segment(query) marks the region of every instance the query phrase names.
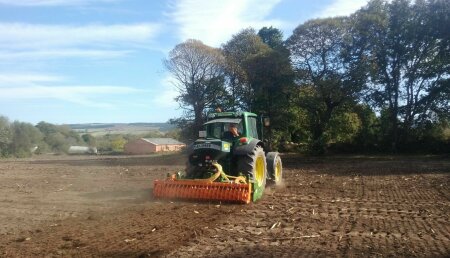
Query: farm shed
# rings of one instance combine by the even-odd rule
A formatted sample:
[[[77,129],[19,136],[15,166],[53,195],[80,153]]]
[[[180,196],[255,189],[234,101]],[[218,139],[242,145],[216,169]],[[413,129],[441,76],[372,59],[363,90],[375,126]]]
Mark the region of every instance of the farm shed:
[[[126,143],[124,147],[124,152],[128,154],[146,154],[158,152],[173,151],[178,151],[182,148],[186,146],[185,144],[174,139],[168,138],[140,138],[140,139]]]

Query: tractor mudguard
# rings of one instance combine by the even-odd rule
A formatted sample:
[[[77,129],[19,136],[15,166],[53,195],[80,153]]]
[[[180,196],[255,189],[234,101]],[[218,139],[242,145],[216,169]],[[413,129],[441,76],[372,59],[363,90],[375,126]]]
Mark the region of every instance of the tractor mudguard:
[[[260,145],[263,146],[263,143],[260,141],[256,139],[252,139],[248,144],[239,146],[236,146],[233,153],[235,155],[246,155],[252,152],[256,146],[256,145]]]

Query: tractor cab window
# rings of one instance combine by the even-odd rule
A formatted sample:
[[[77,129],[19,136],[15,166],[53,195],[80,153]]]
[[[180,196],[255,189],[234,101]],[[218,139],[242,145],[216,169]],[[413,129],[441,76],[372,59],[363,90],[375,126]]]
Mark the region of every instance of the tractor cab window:
[[[229,129],[230,124],[236,124],[236,123],[226,122],[215,122],[211,123],[206,123],[207,138],[222,139],[227,134],[225,133],[229,131]],[[243,133],[243,127],[242,122],[237,123],[237,124],[237,128],[240,135]]]
[[[226,127],[224,128],[224,132],[222,136],[222,138],[228,140],[232,140],[237,137],[242,136],[243,130],[243,128],[242,123],[225,123]]]
[[[207,125],[207,138],[213,138],[217,139],[222,137],[221,136],[223,131],[223,124],[221,123],[212,123]]]
[[[248,117],[248,123],[249,121],[248,130],[249,128],[248,136],[254,138],[259,139],[257,129],[257,121],[255,117]]]

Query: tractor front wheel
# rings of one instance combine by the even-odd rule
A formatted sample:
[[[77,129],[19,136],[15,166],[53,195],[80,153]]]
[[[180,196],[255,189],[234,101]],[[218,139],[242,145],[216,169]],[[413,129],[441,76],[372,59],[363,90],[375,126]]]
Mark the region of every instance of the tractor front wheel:
[[[269,152],[266,157],[268,166],[268,171],[270,178],[271,182],[275,184],[276,185],[280,185],[282,182],[283,171],[282,170],[282,162],[278,152]]]

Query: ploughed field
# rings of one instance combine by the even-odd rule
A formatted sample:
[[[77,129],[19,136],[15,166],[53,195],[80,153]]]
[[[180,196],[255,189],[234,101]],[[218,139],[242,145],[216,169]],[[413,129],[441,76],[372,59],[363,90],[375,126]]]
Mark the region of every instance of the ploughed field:
[[[99,257],[244,257],[355,256],[400,256],[441,257],[450,256],[450,158],[441,156],[411,156],[405,157],[375,156],[348,156],[314,158],[283,154],[285,184],[278,187],[272,186],[267,188],[262,200],[248,205],[159,201],[151,197],[152,181],[184,168],[185,158],[179,154],[154,157],[98,157],[80,156],[41,157],[34,159],[0,161],[0,257]]]

